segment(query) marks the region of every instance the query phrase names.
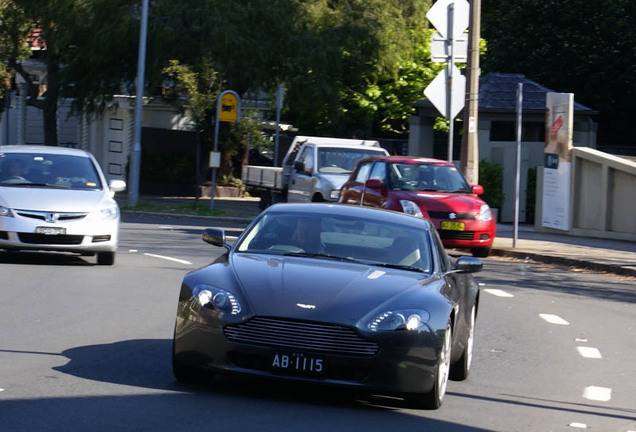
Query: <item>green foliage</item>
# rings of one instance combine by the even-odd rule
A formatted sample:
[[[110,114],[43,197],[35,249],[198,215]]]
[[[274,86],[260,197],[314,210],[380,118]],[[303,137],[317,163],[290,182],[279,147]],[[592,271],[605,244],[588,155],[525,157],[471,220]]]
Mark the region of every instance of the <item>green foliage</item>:
[[[636,3],[632,0],[519,0],[514,2],[499,0],[483,0],[482,35],[489,41],[489,49],[482,61],[483,73],[494,72],[523,73],[529,78],[555,91],[574,93],[576,101],[599,111],[599,142],[613,144],[634,143],[633,134],[625,125],[630,123],[636,97]]]
[[[347,136],[354,130],[362,130],[367,135],[404,133],[412,108],[409,104],[422,98],[421,90],[426,83],[425,73],[420,67],[427,34],[428,20],[424,17],[429,5],[416,0],[402,1],[396,0],[338,1],[314,0],[305,4],[300,40],[304,47],[296,55],[295,69],[288,82],[286,119],[308,134]]]
[[[503,174],[503,168],[500,164],[487,162],[486,160],[481,160],[479,163],[479,184],[484,187],[484,193],[479,197],[482,199],[492,208],[501,208],[505,198],[502,190]]]
[[[199,128],[205,128],[209,123],[205,121],[210,118],[216,104],[215,104],[220,93],[219,83],[217,78],[218,74],[212,67],[208,59],[201,58],[198,65],[194,67],[182,64],[177,60],[170,60],[169,65],[163,69],[163,73],[172,81],[173,85],[170,89],[166,98],[167,99],[182,110],[189,113]]]
[[[537,167],[528,169],[527,177],[526,200],[526,222],[532,224],[535,222],[535,211],[536,191],[536,187]]]

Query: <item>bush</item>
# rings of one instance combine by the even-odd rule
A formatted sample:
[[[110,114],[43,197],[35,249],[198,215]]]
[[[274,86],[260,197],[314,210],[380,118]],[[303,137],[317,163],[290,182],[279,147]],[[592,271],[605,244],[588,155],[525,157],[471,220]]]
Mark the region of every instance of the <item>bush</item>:
[[[537,167],[533,168],[529,168],[527,176],[526,203],[526,222],[534,225],[535,219],[535,209],[536,191],[536,187]]]
[[[492,208],[501,208],[505,197],[502,190],[503,174],[503,167],[497,163],[492,163],[482,160],[479,164],[479,182],[484,188],[484,193],[479,197],[482,199]]]

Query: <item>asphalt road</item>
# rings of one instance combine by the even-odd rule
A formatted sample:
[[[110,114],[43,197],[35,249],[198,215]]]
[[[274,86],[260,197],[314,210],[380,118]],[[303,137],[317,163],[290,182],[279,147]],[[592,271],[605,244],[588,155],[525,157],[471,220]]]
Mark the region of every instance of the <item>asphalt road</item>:
[[[374,395],[356,395],[338,390],[237,379],[221,379],[196,386],[185,386],[175,383],[170,366],[171,339],[180,280],[186,272],[210,262],[222,251],[200,241],[202,222],[147,218],[129,220],[122,224],[120,249],[115,267],[95,266],[94,259],[51,254],[0,254],[0,432],[45,431],[146,431],[215,430],[268,431],[375,431],[398,430],[434,431],[573,431],[584,427],[598,431],[636,431],[636,382],[633,378],[636,353],[636,296],[632,279],[488,257],[478,279],[483,284],[472,375],[466,382],[450,382],[443,407],[437,411],[408,410],[399,400]],[[230,239],[242,228],[227,226]]]

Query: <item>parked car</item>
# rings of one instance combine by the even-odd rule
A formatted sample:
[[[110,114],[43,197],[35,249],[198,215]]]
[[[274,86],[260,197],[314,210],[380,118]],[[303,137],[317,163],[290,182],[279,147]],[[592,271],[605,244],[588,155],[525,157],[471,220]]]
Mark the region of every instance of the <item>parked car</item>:
[[[436,227],[444,245],[448,248],[469,249],[476,257],[488,257],[496,234],[496,222],[488,205],[477,197],[485,191],[481,185],[470,186],[455,165],[449,162],[435,159],[404,156],[370,157],[360,161],[341,190],[338,203],[378,207],[402,212],[430,219]]]
[[[482,260],[468,256],[450,259],[430,221],[392,211],[324,203],[278,203],[263,211],[230,247],[226,242],[225,232],[220,229],[204,229],[203,240],[213,245],[226,248],[227,252],[209,265],[185,275],[180,289],[173,343],[173,371],[179,381],[199,381],[206,375],[234,373],[311,383],[337,385],[403,397],[419,408],[438,408],[442,403],[448,379],[465,380],[470,369],[480,288],[471,274],[482,269]]]
[[[97,263],[101,265],[113,265],[117,248],[120,216],[118,205],[113,198],[115,193],[124,190],[127,184],[121,180],[113,180],[108,184],[94,156],[83,150],[50,146],[0,145],[0,249],[11,250],[61,251],[97,256]]]

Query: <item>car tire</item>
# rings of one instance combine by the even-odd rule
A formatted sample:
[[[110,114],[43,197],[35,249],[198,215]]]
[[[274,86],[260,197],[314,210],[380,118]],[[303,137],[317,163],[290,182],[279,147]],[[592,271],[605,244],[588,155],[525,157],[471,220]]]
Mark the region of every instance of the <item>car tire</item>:
[[[471,252],[474,257],[485,258],[489,256],[491,252],[491,247],[482,247],[480,248],[473,248],[472,247]]]
[[[97,255],[97,264],[100,265],[113,265],[115,260],[115,252],[98,252]]]
[[[435,378],[433,387],[429,392],[408,394],[405,398],[408,405],[415,408],[428,409],[438,409],[442,404],[448,382],[450,369],[452,337],[452,328],[449,320],[446,328],[434,378]]]
[[[195,383],[197,375],[195,370],[193,368],[185,366],[178,362],[173,352],[172,360],[172,364],[173,374],[178,382],[185,383]]]
[[[474,304],[471,309],[467,331],[468,332],[465,343],[463,352],[460,358],[456,362],[451,365],[450,372],[450,379],[457,381],[461,381],[467,379],[472,361],[474,341],[474,336],[476,316],[476,308]]]

